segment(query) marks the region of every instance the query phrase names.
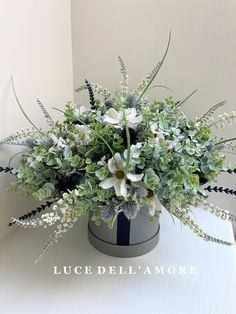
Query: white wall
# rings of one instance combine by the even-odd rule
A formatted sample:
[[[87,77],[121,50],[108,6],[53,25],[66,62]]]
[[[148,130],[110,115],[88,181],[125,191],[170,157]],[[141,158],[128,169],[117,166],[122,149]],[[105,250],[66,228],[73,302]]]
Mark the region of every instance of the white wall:
[[[182,0],[121,0],[117,1],[113,0],[90,1],[72,0],[72,23],[74,74],[74,87],[83,84],[85,76],[90,81],[100,83],[106,87],[113,89],[119,84],[120,80],[119,66],[117,60],[117,55],[121,55],[127,65],[130,75],[131,87],[135,86],[137,82],[143,78],[161,58],[167,42],[169,30],[172,30],[172,40],[170,50],[165,64],[156,82],[171,87],[175,92],[172,96],[177,100],[182,99],[192,91],[198,87],[198,92],[183,108],[186,113],[191,116],[199,115],[212,105],[222,100],[228,100],[227,110],[235,110],[236,90],[235,86],[236,78],[236,0],[200,0],[196,1]],[[214,201],[222,206],[236,211],[236,198],[219,195],[214,195]],[[219,178],[219,183],[236,188],[236,176],[225,176]],[[151,94],[159,99],[168,96],[169,92],[159,89]],[[232,127],[221,131],[226,135],[235,136],[236,124]],[[81,103],[87,101],[87,93],[83,92],[80,96]]]
[[[21,113],[15,101],[9,81],[12,74],[14,76],[17,93],[26,111],[37,126],[45,126],[45,123],[35,101],[37,97],[46,105],[53,116],[58,118],[58,114],[49,108],[53,106],[63,107],[65,101],[71,100],[73,95],[72,80],[71,27],[71,4],[69,0],[0,0],[0,139],[22,128],[26,128],[29,124]],[[35,202],[29,201],[24,201],[19,195],[5,192],[5,188],[10,180],[10,175],[0,174],[0,238],[8,233],[6,226],[11,216],[15,216],[33,209]],[[9,158],[17,149],[5,145],[0,147],[0,165],[7,164]]]

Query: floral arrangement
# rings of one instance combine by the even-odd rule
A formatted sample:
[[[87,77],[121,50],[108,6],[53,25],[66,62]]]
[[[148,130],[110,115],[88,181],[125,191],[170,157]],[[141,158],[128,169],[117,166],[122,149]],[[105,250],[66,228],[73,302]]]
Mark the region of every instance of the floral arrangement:
[[[151,73],[146,76],[135,90],[128,90],[128,76],[126,66],[120,57],[122,80],[120,88],[113,93],[99,85],[87,82],[76,90],[78,93],[85,89],[89,92],[90,106],[86,107],[72,102],[66,103],[64,111],[59,110],[64,116],[63,122],[54,122],[46,109],[39,100],[37,101],[49,126],[48,131],[36,127],[25,113],[16,95],[12,79],[12,85],[17,102],[26,117],[32,125],[32,129],[21,131],[2,140],[0,144],[12,144],[25,146],[25,151],[21,155],[18,168],[0,167],[0,172],[7,172],[15,176],[16,180],[10,186],[10,191],[20,189],[27,197],[32,196],[44,204],[18,218],[13,218],[9,225],[18,225],[25,228],[47,227],[56,225],[56,229],[38,257],[37,261],[43,257],[47,252],[80,217],[92,211],[92,220],[98,225],[104,220],[111,229],[118,214],[122,211],[128,219],[134,219],[140,209],[145,209],[151,220],[160,215],[162,207],[188,227],[198,236],[207,241],[212,241],[227,245],[232,244],[206,234],[196,222],[192,212],[193,208],[200,207],[209,211],[224,220],[234,221],[236,216],[208,202],[207,192],[223,192],[236,195],[235,191],[226,188],[208,185],[215,180],[221,172],[236,172],[234,168],[225,162],[225,153],[236,149],[233,144],[234,138],[229,139],[219,138],[213,135],[213,129],[236,120],[236,113],[225,114],[212,118],[216,111],[223,106],[224,102],[215,105],[199,118],[188,119],[181,110],[182,104],[188,100],[193,93],[181,101],[176,102],[170,97],[163,101],[151,100],[146,96],[146,91],[150,88],[164,61],[170,44],[170,37],[164,56]],[[42,213],[49,206],[51,211]],[[40,213],[39,218],[34,216]]]

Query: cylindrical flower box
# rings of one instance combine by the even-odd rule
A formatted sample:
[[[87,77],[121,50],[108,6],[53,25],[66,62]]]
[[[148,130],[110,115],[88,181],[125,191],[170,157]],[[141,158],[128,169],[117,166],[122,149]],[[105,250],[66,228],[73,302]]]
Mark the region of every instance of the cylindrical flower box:
[[[142,255],[147,253],[153,249],[157,244],[159,240],[160,226],[158,218],[154,218],[153,222],[149,222],[149,217],[146,213],[139,211],[137,215],[134,219],[127,219],[123,212],[119,213],[115,223],[112,229],[109,229],[106,223],[102,221],[98,227],[91,219],[92,213],[89,214],[88,231],[88,237],[91,244],[98,250],[104,253],[112,256],[121,257],[134,257]]]

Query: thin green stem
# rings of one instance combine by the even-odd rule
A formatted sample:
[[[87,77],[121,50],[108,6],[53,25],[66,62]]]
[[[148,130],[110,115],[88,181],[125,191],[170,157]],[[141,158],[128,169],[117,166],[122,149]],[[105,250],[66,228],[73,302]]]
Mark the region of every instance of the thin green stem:
[[[174,93],[174,91],[168,87],[164,85],[156,85],[149,87],[152,88],[162,88],[167,90],[173,93]]]
[[[167,45],[163,58],[162,56],[162,59],[159,64],[159,65],[156,70],[154,74],[149,82],[137,100],[137,103],[139,103],[139,102],[146,92],[152,83],[156,76],[159,72],[164,62],[168,52],[171,40],[171,33],[170,31]]]
[[[188,100],[191,96],[197,92],[197,89],[195,90],[189,94],[186,98],[179,103],[177,103],[179,104],[175,106],[178,108],[179,107]]]
[[[221,120],[218,119],[218,120],[213,123],[208,125],[209,129],[210,128],[218,124],[218,122],[219,124]]]
[[[124,108],[122,107],[123,116],[125,124],[125,128],[127,141],[127,153],[126,164],[125,175],[127,179],[127,176],[129,168],[130,159],[131,151],[130,147],[131,145],[130,138],[130,134],[128,126],[128,124]]]
[[[27,115],[22,106],[20,103],[19,99],[18,98],[15,90],[13,77],[11,75],[11,82],[14,95],[17,103],[21,111],[30,124],[41,134],[43,134],[30,119]]]
[[[52,109],[53,109],[64,114],[66,113],[62,110],[55,107],[52,107]]]
[[[232,138],[226,139],[216,143],[215,145],[223,144],[231,141],[235,141],[236,139],[236,137]]]
[[[236,152],[228,151],[223,150],[222,152],[224,153],[233,154],[231,155],[236,155]]]
[[[10,157],[9,161],[8,162],[8,167],[11,168],[11,163],[12,161],[16,156],[21,154],[25,152],[26,151],[22,151],[20,152],[19,152]]]

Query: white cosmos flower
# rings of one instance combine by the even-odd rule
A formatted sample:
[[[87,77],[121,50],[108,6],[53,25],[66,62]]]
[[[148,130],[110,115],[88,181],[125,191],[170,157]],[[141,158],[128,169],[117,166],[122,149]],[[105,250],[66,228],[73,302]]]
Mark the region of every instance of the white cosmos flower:
[[[116,127],[121,129],[124,124],[124,118],[122,110],[121,112],[116,111],[114,108],[110,108],[106,113],[104,116],[104,117],[103,121],[114,125]],[[137,112],[135,108],[127,108],[129,109],[124,109],[128,126],[129,127],[133,129],[135,129],[138,124],[142,122],[143,118],[141,115],[137,115]]]
[[[82,105],[81,106],[77,106],[74,110],[74,112],[75,116],[79,117],[80,116],[84,113],[88,111],[90,109]]]
[[[123,196],[126,200],[128,195],[125,175],[125,171],[126,163],[119,153],[116,153],[113,158],[109,159],[108,162],[108,168],[112,175],[112,176],[108,178],[101,182],[100,182],[99,186],[103,188],[104,189],[108,189],[112,187],[114,187],[116,195],[119,196]],[[143,179],[143,174],[135,174],[129,173],[128,172],[127,177],[131,182],[137,182]]]

